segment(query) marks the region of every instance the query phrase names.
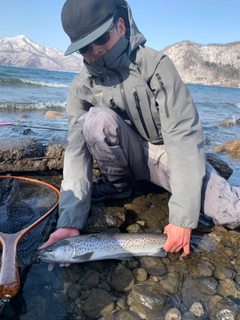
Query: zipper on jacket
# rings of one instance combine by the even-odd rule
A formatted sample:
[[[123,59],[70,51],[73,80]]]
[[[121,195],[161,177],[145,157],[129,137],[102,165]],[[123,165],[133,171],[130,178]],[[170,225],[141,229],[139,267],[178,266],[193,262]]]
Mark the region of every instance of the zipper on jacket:
[[[144,118],[142,114],[142,111],[141,110],[139,97],[137,91],[136,92],[135,90],[133,94],[136,106],[136,108],[138,111],[139,116],[143,127],[146,134],[149,139],[150,137],[145,123]]]
[[[108,83],[110,84],[111,83],[106,71],[106,66],[104,66],[103,69],[103,76],[106,77]]]
[[[160,75],[158,74],[160,73],[156,73],[156,76],[162,90],[165,96],[165,100],[164,104],[165,112],[168,119],[169,117],[169,111],[167,103],[168,95],[167,91],[164,85]]]
[[[132,123],[133,125],[134,123],[134,122],[131,116],[128,106],[124,91],[123,84],[123,78],[121,74],[118,70],[109,68],[108,69],[117,75],[119,79],[120,90],[123,101],[124,107],[129,118]]]
[[[124,112],[124,110],[118,107],[115,102],[114,99],[110,99],[110,101],[109,101],[112,107],[112,108],[116,110],[116,109],[121,111]]]

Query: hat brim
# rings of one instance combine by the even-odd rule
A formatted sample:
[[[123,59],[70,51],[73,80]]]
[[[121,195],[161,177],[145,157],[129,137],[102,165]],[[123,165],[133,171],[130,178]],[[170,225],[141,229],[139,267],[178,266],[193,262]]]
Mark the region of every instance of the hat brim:
[[[70,44],[70,45],[64,54],[66,56],[80,49],[89,44],[98,38],[102,35],[108,30],[112,23],[114,19],[114,17],[113,17],[110,19],[94,31],[85,37],[77,41]]]

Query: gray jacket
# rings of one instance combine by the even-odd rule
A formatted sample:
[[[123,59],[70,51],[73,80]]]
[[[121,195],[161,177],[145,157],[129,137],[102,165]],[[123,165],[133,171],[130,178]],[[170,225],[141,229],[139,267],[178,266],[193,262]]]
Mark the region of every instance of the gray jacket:
[[[61,188],[58,227],[71,227],[82,229],[85,223],[90,208],[92,165],[92,160],[82,136],[80,117],[94,105],[103,105],[113,109],[126,120],[130,121],[134,129],[145,139],[155,144],[164,143],[168,157],[168,166],[172,195],[169,202],[169,222],[178,226],[193,228],[197,226],[200,208],[202,180],[205,174],[205,162],[204,158],[202,128],[198,114],[188,90],[179,76],[174,66],[168,57],[157,51],[144,46],[146,40],[138,30],[132,17],[130,9],[126,2],[124,17],[127,28],[126,37],[121,38],[113,48],[97,61],[90,65],[86,63],[80,73],[75,77],[70,86],[67,97],[67,107],[69,132],[68,137],[69,144],[65,153],[64,164],[64,177]]]

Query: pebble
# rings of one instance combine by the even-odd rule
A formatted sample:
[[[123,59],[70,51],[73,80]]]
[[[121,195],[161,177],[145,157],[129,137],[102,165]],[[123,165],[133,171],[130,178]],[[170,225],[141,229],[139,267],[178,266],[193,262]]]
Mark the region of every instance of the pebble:
[[[139,282],[143,282],[147,280],[148,274],[145,269],[141,268],[135,268],[132,272],[133,276],[135,279],[136,280]]]
[[[172,308],[170,309],[166,312],[165,319],[166,320],[181,320],[182,318],[181,312],[176,308]]]
[[[189,310],[197,317],[202,317],[204,314],[204,310],[202,304],[198,302],[194,302],[196,303],[193,303]]]
[[[195,314],[193,312],[189,311],[185,312],[182,316],[182,320],[195,320],[196,318]]]

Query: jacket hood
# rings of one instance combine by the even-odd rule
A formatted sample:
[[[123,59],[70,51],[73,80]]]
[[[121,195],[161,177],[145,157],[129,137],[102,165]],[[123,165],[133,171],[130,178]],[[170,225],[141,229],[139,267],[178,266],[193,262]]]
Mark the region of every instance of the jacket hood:
[[[129,44],[130,42],[129,49],[129,53],[128,51],[129,57],[131,54],[139,45],[144,46],[146,39],[142,33],[141,33],[137,27],[132,15],[131,9],[127,2],[125,1],[120,1],[122,2],[122,6],[121,7],[117,6],[119,12],[119,16],[123,18],[125,22],[126,28],[126,38],[129,39]]]

